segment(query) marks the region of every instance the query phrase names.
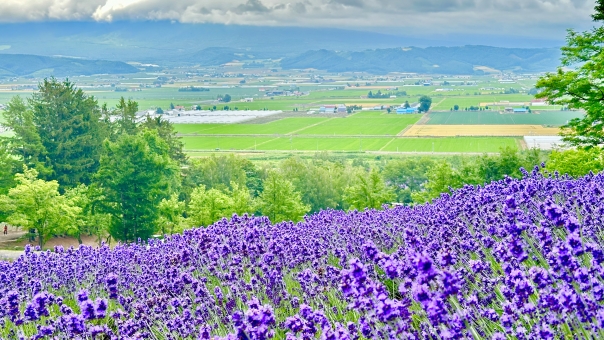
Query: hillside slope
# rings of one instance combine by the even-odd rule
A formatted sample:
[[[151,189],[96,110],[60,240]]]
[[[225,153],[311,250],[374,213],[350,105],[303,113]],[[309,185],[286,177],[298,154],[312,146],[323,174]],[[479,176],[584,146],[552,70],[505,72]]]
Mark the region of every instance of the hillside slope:
[[[434,73],[445,74],[470,74],[475,73],[475,66],[485,66],[501,71],[532,72],[553,71],[559,63],[560,53],[558,49],[550,48],[531,49],[513,48],[504,48],[484,46],[463,46],[459,47],[398,48],[367,50],[360,52],[340,52],[324,50],[309,51],[295,57],[285,58],[281,64],[285,69],[296,69],[315,68],[332,72],[363,71],[374,73],[401,72]]]
[[[14,54],[0,54],[0,76],[24,76],[28,75],[47,76],[66,76],[81,75],[104,74],[118,74],[137,73],[138,69],[130,65],[123,62],[100,60],[92,60],[71,58],[55,57],[50,57],[34,55]]]

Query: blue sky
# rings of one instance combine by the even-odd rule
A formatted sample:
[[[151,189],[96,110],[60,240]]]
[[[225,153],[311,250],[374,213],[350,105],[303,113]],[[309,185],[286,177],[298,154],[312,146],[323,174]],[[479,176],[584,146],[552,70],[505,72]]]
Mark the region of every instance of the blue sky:
[[[474,34],[487,35],[492,34],[530,37],[544,39],[559,39],[564,36],[566,28],[586,29],[593,25],[589,18],[594,6],[593,0],[167,0],[0,0],[0,22],[61,21],[118,21],[166,20],[187,23],[209,23],[266,26],[333,27],[385,32],[404,35]]]

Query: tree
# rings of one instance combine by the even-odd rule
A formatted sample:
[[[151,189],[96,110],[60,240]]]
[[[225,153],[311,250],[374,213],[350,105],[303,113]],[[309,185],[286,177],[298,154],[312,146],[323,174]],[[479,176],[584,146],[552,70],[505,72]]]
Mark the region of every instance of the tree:
[[[170,157],[179,164],[185,164],[188,158],[187,157],[183,150],[184,146],[180,137],[178,137],[173,125],[167,120],[160,117],[150,118],[152,117],[147,116],[146,120],[139,126],[143,129],[153,130],[157,132],[158,136],[168,144]]]
[[[246,173],[243,167],[245,160],[232,154],[227,155],[222,155],[218,156],[214,155],[206,158],[201,158],[192,160],[187,173],[187,185],[195,187],[202,185],[209,189],[215,188],[221,190],[232,190],[231,184],[235,183],[241,186],[246,185]]]
[[[395,199],[395,195],[385,184],[379,172],[374,167],[367,177],[366,173],[359,174],[354,184],[346,188],[344,199],[349,204],[351,209],[361,210],[367,208],[380,209],[385,203],[390,203]]]
[[[600,80],[604,79],[604,27],[600,26],[581,33],[572,30],[568,31],[566,46],[562,47],[562,56],[561,65],[555,73],[548,73],[537,81],[536,88],[542,91],[534,97],[547,99],[549,103],[566,106],[571,109],[581,109],[585,111],[585,115],[581,118],[572,119],[566,125],[562,126],[561,134],[566,142],[574,146],[593,147],[604,143],[604,83]],[[592,17],[594,21],[599,22],[604,21],[604,1],[598,0],[595,9],[595,13]]]
[[[227,103],[231,101],[231,96],[229,94],[225,94],[223,98],[222,99],[223,102]]]
[[[35,168],[39,174],[49,175],[51,171],[45,165],[43,161],[45,157],[46,151],[42,143],[34,121],[34,115],[32,111],[21,97],[15,95],[8,104],[6,109],[3,113],[5,120],[5,125],[11,128],[14,133],[13,137],[7,138],[6,146],[11,154],[20,158],[23,163],[29,168]]]
[[[228,195],[217,189],[212,189],[206,190],[205,186],[202,185],[193,190],[187,213],[187,224],[192,227],[207,226],[232,213],[233,201]]]
[[[301,195],[302,202],[310,207],[310,212],[316,212],[320,210],[329,208],[338,209],[343,209],[345,205],[343,198],[344,191],[346,186],[353,178],[352,170],[348,167],[338,164],[330,162],[324,162],[318,159],[312,161],[304,161],[298,158],[291,157],[280,164],[280,168],[283,175],[291,181],[295,188]]]
[[[232,212],[238,215],[242,215],[246,213],[250,214],[254,213],[255,203],[250,193],[249,189],[245,186],[241,186],[236,183],[231,184],[232,189],[230,193],[230,196],[232,200],[232,206],[231,208]]]
[[[173,193],[169,199],[164,198],[159,204],[159,217],[157,223],[161,231],[162,235],[166,235],[168,233],[172,234],[176,232],[182,232],[184,225],[184,219],[183,215],[185,211],[185,202],[179,200],[177,193]]]
[[[440,196],[441,193],[449,192],[449,187],[456,187],[460,185],[456,177],[453,169],[449,163],[445,161],[442,161],[429,169],[427,175],[428,181],[423,185],[424,191],[412,193],[412,197],[415,202],[421,203],[429,201]]]
[[[99,193],[97,189],[93,187],[89,187],[82,184],[78,186],[70,189],[65,192],[65,197],[72,205],[80,208],[79,212],[75,217],[74,223],[65,226],[66,233],[77,238],[79,244],[83,244],[81,236],[86,233],[90,235],[94,234],[97,238],[98,245],[100,245],[107,232],[109,226],[110,216],[97,210],[98,201],[104,197],[99,197]]]
[[[114,141],[122,135],[135,135],[138,131],[136,121],[136,113],[138,110],[138,103],[129,99],[125,101],[124,97],[121,97],[116,107],[116,114],[118,118],[116,121],[116,130],[112,139]]]
[[[159,211],[158,207],[162,199],[169,197],[179,183],[178,167],[170,157],[168,144],[161,139],[155,131],[144,130],[135,135],[122,135],[116,142],[106,141],[96,182],[105,196],[103,211],[111,215],[111,222],[109,230],[112,237],[124,241],[132,241],[138,238],[147,239],[154,233]]]
[[[162,108],[161,107],[157,107],[156,112],[158,114],[163,114],[164,112]]]
[[[419,159],[407,158],[403,160],[392,160],[388,162],[384,168],[383,173],[384,180],[388,186],[392,188],[396,195],[397,202],[404,203],[412,203],[413,201],[411,196],[412,192],[416,192],[421,191],[423,184],[428,180],[427,175],[428,170],[434,165],[435,161],[427,157],[423,157]]]
[[[573,149],[562,151],[553,151],[546,163],[546,170],[552,173],[557,170],[560,174],[567,174],[574,177],[582,176],[587,174],[591,171],[595,173],[601,172],[604,168],[604,156],[600,148],[592,148],[587,150],[580,149],[574,150]]]
[[[433,100],[429,97],[424,95],[419,98],[419,112],[428,112],[430,108],[432,101]]]
[[[4,138],[0,138],[0,195],[8,193],[8,190],[13,187],[15,183],[14,178],[14,174],[18,172],[20,166],[22,170],[23,163],[16,159],[17,158],[10,153],[11,149],[10,148],[9,140]]]
[[[76,221],[76,217],[82,209],[73,205],[71,201],[67,199],[59,193],[59,184],[56,180],[50,181],[46,181],[37,178],[39,173],[34,169],[29,169],[25,166],[23,173],[15,175],[15,181],[17,185],[9,190],[8,194],[4,196],[0,196],[0,210],[9,213],[6,221],[10,224],[22,227],[30,230],[34,229],[38,236],[38,246],[43,247],[45,242],[53,235],[64,231],[66,226],[73,225]]]
[[[403,105],[405,109],[410,108],[410,105],[408,101],[405,101],[404,105]]]
[[[42,81],[39,86],[39,91],[33,94],[26,104],[18,98],[14,98],[9,105],[9,109],[4,113],[8,124],[15,132],[15,137],[12,143],[17,148],[14,154],[22,156],[26,165],[36,168],[42,178],[49,180],[56,180],[64,187],[73,187],[81,183],[90,183],[92,176],[98,168],[102,142],[107,135],[107,127],[102,119],[101,111],[94,97],[87,96],[81,89],[76,89],[75,85],[67,80],[62,82],[53,78]]]
[[[274,223],[289,220],[298,221],[308,212],[310,208],[302,202],[301,197],[299,192],[295,191],[293,184],[282,175],[276,171],[270,171],[264,183],[264,190],[260,196],[258,207],[262,214],[268,217]]]
[[[459,105],[455,104],[453,108],[454,111],[458,111],[459,109]]]

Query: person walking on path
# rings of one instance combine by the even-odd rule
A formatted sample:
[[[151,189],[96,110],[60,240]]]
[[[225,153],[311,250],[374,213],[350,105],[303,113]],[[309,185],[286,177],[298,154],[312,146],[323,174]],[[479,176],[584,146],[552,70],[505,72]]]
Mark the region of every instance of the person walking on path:
[[[4,236],[5,235],[9,234],[8,233],[8,227],[5,223],[3,231]]]

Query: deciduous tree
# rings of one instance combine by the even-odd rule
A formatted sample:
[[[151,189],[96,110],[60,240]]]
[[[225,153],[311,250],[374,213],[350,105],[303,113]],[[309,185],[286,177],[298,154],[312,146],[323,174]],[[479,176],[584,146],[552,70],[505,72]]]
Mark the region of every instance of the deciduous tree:
[[[57,181],[46,181],[38,178],[38,172],[34,169],[24,168],[24,172],[15,175],[16,186],[10,189],[7,195],[0,197],[0,209],[8,213],[7,223],[27,229],[35,229],[38,237],[38,243],[41,248],[51,236],[66,231],[66,227],[75,224],[81,209],[59,193],[59,185]]]
[[[568,31],[566,46],[562,47],[562,64],[555,73],[548,73],[539,79],[535,87],[542,91],[535,96],[539,98],[545,98],[552,104],[563,105],[573,109],[580,109],[585,111],[585,117],[572,119],[562,127],[561,136],[572,145],[584,147],[594,147],[604,143],[604,84],[602,80],[604,76],[604,29],[601,25],[590,30],[581,33],[573,30]],[[596,13],[592,16],[595,22],[604,21],[604,1],[598,0],[596,6]]]
[[[259,198],[259,210],[274,223],[288,220],[297,221],[301,219],[306,212],[311,208],[303,203],[299,192],[295,191],[293,184],[282,175],[276,171],[270,171],[264,183],[264,190]]]
[[[396,198],[392,190],[386,186],[379,172],[374,167],[369,174],[363,173],[358,175],[354,184],[350,186],[346,189],[344,199],[349,204],[351,209],[363,210],[363,209],[368,208],[379,209],[385,204],[390,203]]]

